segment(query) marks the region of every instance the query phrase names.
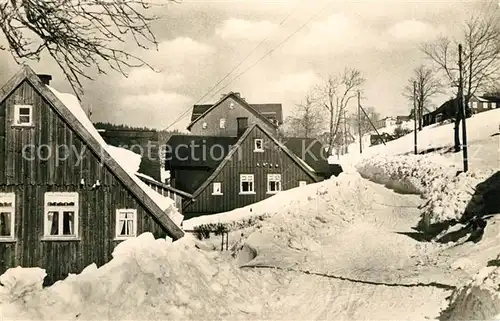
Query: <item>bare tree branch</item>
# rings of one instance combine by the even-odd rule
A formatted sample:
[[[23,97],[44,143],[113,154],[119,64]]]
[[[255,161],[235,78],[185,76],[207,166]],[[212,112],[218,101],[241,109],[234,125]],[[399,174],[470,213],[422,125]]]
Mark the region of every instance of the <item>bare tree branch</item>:
[[[470,98],[478,92],[485,92],[494,87],[500,77],[500,9],[497,3],[493,2],[483,4],[482,10],[474,11],[470,18],[463,24],[461,36],[455,39],[447,38],[441,38],[434,42],[422,45],[421,50],[439,69],[454,88],[458,88],[458,44],[462,44],[463,52],[464,104],[468,106]],[[460,116],[457,109],[455,119],[454,139],[456,152],[460,150],[459,131]]]
[[[328,142],[329,150],[331,151],[335,145],[342,144],[345,146],[346,144],[339,135],[341,128],[341,123],[343,119],[347,120],[347,107],[349,103],[361,89],[365,81],[360,71],[354,68],[345,68],[343,72],[337,75],[330,75],[323,85],[321,85],[316,88],[316,99],[325,109],[328,113],[329,119],[329,131]],[[342,131],[346,131],[345,127]]]
[[[419,121],[419,129],[422,130],[422,119],[424,111],[429,112],[432,97],[437,95],[443,93],[443,85],[440,78],[436,76],[436,71],[424,65],[421,65],[414,70],[413,75],[409,80],[403,91],[403,95],[411,102],[415,100],[417,108],[417,114]],[[413,86],[415,82],[416,86],[416,95],[414,95],[414,90]]]
[[[131,67],[146,66],[153,69],[149,64],[139,57],[121,48],[127,39],[132,39],[138,48],[148,49],[151,44],[157,49],[157,41],[150,27],[151,22],[158,17],[144,14],[153,4],[147,0],[6,0],[0,1],[0,28],[7,40],[8,48],[0,48],[9,50],[17,62],[23,59],[40,60],[42,53],[47,52],[57,63],[69,81],[76,94],[80,99],[83,92],[81,79],[91,79],[88,69],[92,68],[102,75],[109,68],[127,76],[126,69]]]
[[[285,122],[285,131],[288,136],[297,137],[303,137],[307,138],[318,137],[324,125],[324,111],[311,94],[309,94],[305,97],[304,101],[296,105],[292,116],[288,117]]]

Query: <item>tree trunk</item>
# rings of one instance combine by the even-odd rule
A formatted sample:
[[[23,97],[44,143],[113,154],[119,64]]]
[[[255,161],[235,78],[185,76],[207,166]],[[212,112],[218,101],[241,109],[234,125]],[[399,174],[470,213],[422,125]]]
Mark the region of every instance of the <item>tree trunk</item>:
[[[461,151],[460,134],[460,129],[459,131],[460,125],[460,118],[458,114],[456,118],[455,117],[454,132],[454,148],[455,152],[457,152]]]
[[[418,110],[418,123],[419,127],[418,130],[421,131],[423,126],[423,97],[421,96],[420,98]]]
[[[333,148],[334,124],[334,114],[333,109],[334,108],[330,109],[330,116],[329,133],[328,146],[329,150],[329,154],[332,155]]]

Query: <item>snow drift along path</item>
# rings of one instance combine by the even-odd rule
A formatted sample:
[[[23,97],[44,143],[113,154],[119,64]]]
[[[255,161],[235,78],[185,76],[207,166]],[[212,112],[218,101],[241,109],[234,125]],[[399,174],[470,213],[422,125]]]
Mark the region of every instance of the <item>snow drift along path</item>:
[[[277,269],[287,272],[285,285],[268,298],[269,306],[264,312],[263,318],[281,320],[291,319],[300,320],[323,319],[349,320],[374,319],[412,319],[437,318],[442,308],[442,303],[455,285],[467,276],[458,271],[451,271],[447,265],[438,265],[435,257],[442,248],[437,244],[421,243],[402,233],[409,232],[419,219],[418,205],[422,202],[418,196],[397,194],[381,185],[364,180],[358,175],[347,175],[341,174],[338,179],[322,183],[324,188],[318,187],[316,195],[308,195],[308,203],[298,207],[291,207],[274,215],[248,237],[245,244],[256,252],[256,257],[243,265],[244,270]]]

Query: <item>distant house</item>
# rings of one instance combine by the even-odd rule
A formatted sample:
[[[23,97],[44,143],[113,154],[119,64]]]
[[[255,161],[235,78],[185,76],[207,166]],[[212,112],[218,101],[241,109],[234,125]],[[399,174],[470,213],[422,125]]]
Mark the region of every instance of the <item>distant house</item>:
[[[194,105],[192,115],[191,122],[187,128],[193,135],[214,136],[222,136],[235,137],[239,134],[237,130],[239,122],[247,121],[247,127],[257,123],[262,127],[273,134],[276,134],[277,129],[283,122],[282,108],[281,104],[250,104],[243,99],[239,93],[230,92],[222,97],[219,101],[214,104],[204,105]]]
[[[384,118],[379,120],[375,122],[375,126],[377,129],[389,127],[396,125],[397,121],[398,120],[394,117],[386,117]]]
[[[473,96],[469,101],[469,107],[473,115],[474,114],[475,114],[490,110],[497,108],[500,108],[500,96]]]
[[[411,121],[413,119],[409,116],[396,116],[396,124],[401,124],[405,122]]]
[[[78,273],[91,263],[102,265],[112,258],[112,251],[119,242],[148,231],[157,237],[171,236],[174,240],[183,237],[183,232],[179,226],[182,218],[172,206],[172,202],[154,191],[126,168],[123,161],[111,154],[111,149],[100,136],[73,95],[62,94],[49,87],[49,77],[36,75],[28,66],[24,67],[0,89],[0,274],[10,267],[43,267],[48,275],[45,280],[48,285],[65,277],[70,273]]]
[[[316,182],[331,176],[328,172],[332,167],[328,165],[325,155],[312,156],[323,148],[319,142],[311,144],[309,152],[302,158],[297,155],[302,151],[302,144],[298,138],[282,143],[270,132],[261,125],[257,123],[245,128],[238,128],[240,135],[236,137],[198,136],[173,136],[167,144],[172,153],[167,156],[167,168],[172,172],[172,185],[193,195],[193,201],[187,201],[183,208],[183,213],[186,219],[193,217],[223,212],[248,205],[265,199],[281,191]],[[189,146],[200,146],[191,150]]]

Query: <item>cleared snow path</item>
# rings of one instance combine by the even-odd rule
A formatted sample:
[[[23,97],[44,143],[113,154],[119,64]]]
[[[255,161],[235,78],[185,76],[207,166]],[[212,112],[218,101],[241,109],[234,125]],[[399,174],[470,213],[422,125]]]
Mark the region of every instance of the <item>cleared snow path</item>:
[[[324,198],[332,197],[329,206],[325,207],[321,200],[317,201],[317,209],[325,222],[322,226],[315,225],[314,233],[302,236],[296,227],[293,231],[292,242],[283,243],[278,229],[266,229],[257,231],[247,239],[247,245],[257,253],[256,257],[243,265],[244,270],[265,268],[283,270],[289,282],[270,297],[262,318],[268,319],[316,319],[355,320],[368,319],[374,320],[403,319],[417,320],[438,318],[445,299],[460,281],[466,279],[467,275],[459,271],[451,271],[448,264],[440,264],[437,255],[442,249],[439,245],[419,242],[404,233],[412,232],[419,218],[418,206],[422,201],[418,196],[397,194],[381,185],[359,178],[352,185],[352,197],[343,197],[335,207],[335,195]],[[294,246],[298,239],[302,241],[301,246]],[[277,218],[276,224],[284,220]]]

